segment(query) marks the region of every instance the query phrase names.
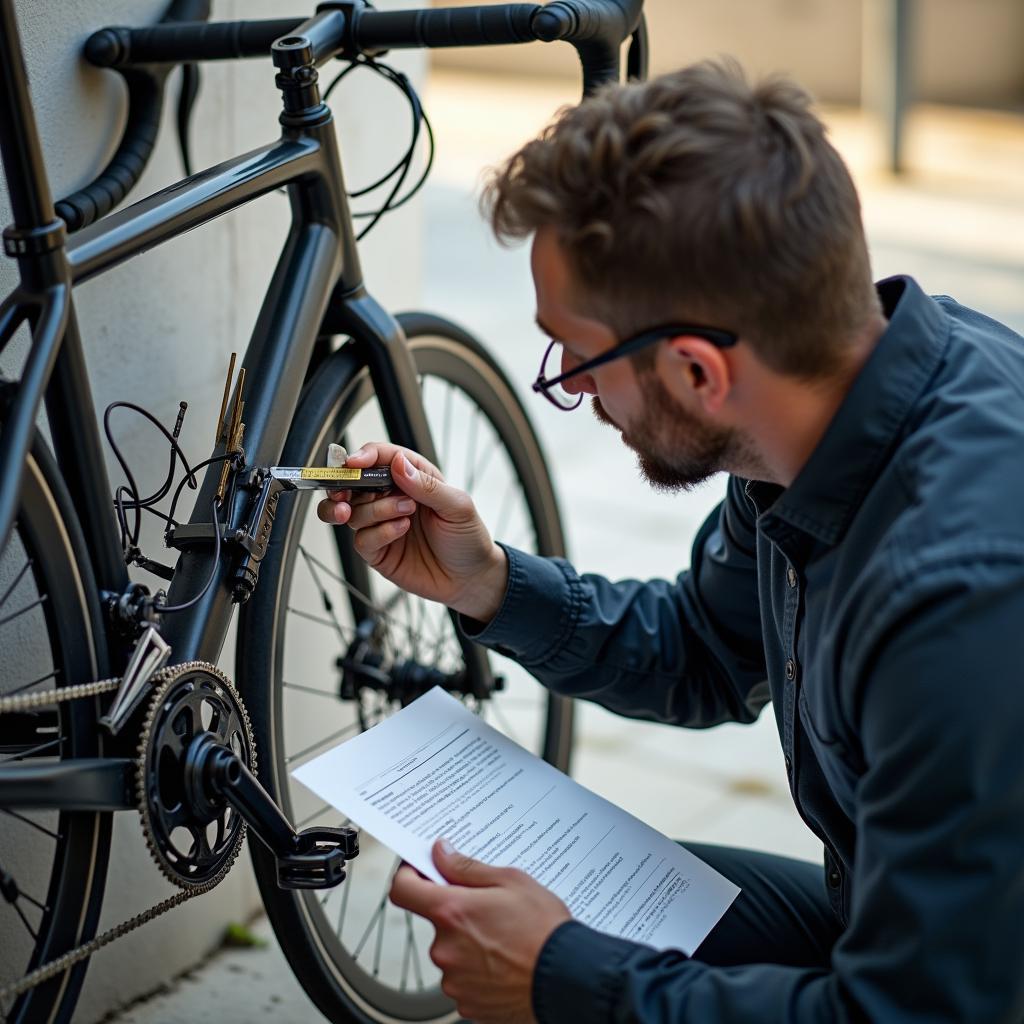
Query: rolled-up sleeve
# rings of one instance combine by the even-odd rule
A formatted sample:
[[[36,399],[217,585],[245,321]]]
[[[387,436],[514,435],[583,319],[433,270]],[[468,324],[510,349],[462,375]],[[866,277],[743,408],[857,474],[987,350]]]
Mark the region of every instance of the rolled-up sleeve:
[[[692,549],[691,568],[672,581],[609,580],[594,574],[579,574],[563,559],[536,557],[508,547],[509,581],[500,611],[487,626],[463,620],[463,629],[474,639],[516,659],[546,686],[563,695],[590,699],[623,715],[703,728],[725,721],[753,721],[769,698],[758,598],[754,514],[740,480],[731,477],[725,499],[702,526]]]

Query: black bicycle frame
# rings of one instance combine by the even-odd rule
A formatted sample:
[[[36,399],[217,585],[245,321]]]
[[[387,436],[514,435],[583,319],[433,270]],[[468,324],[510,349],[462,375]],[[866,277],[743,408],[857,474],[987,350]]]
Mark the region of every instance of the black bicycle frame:
[[[22,473],[41,402],[45,402],[55,453],[80,513],[96,580],[102,592],[119,595],[130,584],[113,517],[111,493],[73,305],[72,288],[132,257],[283,186],[290,197],[292,223],[246,351],[245,449],[248,466],[268,466],[279,461],[318,338],[344,333],[361,345],[391,438],[436,459],[419,395],[415,369],[399,325],[364,289],[332,117],[325,104],[303,122],[289,116],[280,140],[191,176],[86,228],[65,247],[63,223],[56,219],[27,88],[12,0],[0,0],[0,145],[15,222],[5,233],[5,246],[18,260],[22,284],[0,308],[0,352],[23,320],[32,324],[32,346],[0,439],[0,550],[12,528]],[[223,550],[215,582],[194,606],[167,618],[160,631],[173,648],[173,661],[218,659],[234,607],[229,582],[234,554]],[[32,767],[31,805],[107,809],[122,805],[122,776],[108,763]],[[212,572],[212,546],[182,550],[168,594],[168,604],[184,603],[201,590]],[[0,767],[0,805],[27,805],[24,767]],[[209,522],[221,468],[216,464],[206,473],[189,523]],[[252,496],[240,489],[225,516],[230,527],[241,526]],[[466,657],[483,668],[484,654],[470,650]],[[322,14],[294,31],[314,30]],[[123,651],[113,667],[123,671]]]

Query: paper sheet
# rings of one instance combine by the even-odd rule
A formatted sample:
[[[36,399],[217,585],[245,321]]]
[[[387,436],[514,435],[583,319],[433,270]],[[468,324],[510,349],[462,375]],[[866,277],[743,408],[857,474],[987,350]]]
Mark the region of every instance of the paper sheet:
[[[446,838],[461,852],[490,864],[519,867],[557,894],[577,919],[601,931],[658,947],[693,952],[729,906],[740,890],[705,863],[647,825],[582,786],[504,736],[438,687],[371,729],[295,769],[293,776],[427,876],[443,883],[429,854],[434,839]]]

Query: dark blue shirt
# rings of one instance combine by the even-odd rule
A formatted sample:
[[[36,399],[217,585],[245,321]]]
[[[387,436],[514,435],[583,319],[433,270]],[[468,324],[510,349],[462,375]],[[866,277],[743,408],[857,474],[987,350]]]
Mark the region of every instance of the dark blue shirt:
[[[720,969],[600,934],[574,921],[557,929],[543,949],[534,982],[534,1006],[542,1024],[624,1021],[774,1022],[793,1021],[1024,1021],[1024,338],[946,297],[928,298],[910,278],[893,278],[878,286],[889,325],[809,460],[789,488],[730,478],[726,497],[695,539],[691,568],[673,581],[617,581],[577,573],[564,560],[535,558],[509,548],[510,578],[502,609],[476,638],[514,656],[554,692],[593,700],[623,715],[694,727],[753,720],[770,701],[777,721],[791,790],[799,814],[824,845],[828,897],[843,928],[828,971],[764,964]]]

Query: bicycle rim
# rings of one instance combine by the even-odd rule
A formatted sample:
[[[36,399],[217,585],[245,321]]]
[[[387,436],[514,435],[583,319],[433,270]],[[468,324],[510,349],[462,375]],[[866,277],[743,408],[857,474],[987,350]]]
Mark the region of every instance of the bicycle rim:
[[[316,496],[299,495],[281,537],[271,646],[263,687],[268,703],[253,702],[259,743],[273,780],[266,780],[296,828],[341,824],[340,816],[287,776],[295,767],[391,713],[396,708],[372,689],[363,693],[359,706],[337,700],[340,673],[334,659],[351,652],[356,617],[368,607],[380,627],[379,648],[385,668],[414,661],[450,674],[458,670],[462,657],[447,611],[401,593],[360,564],[351,568],[354,584],[340,572],[337,532],[316,520]],[[450,1002],[438,989],[440,974],[427,957],[433,931],[428,924],[388,904],[387,893],[397,858],[364,833],[359,857],[349,865],[349,877],[339,888],[322,893],[283,893],[272,884],[269,862],[256,866],[267,907],[285,952],[312,999],[334,1021],[437,1021],[458,1019]],[[506,382],[479,346],[453,326],[430,317],[405,322],[439,459],[449,481],[470,491],[496,536],[526,550],[561,553],[561,533],[544,463],[529,427]],[[517,665],[492,655],[493,670],[506,678],[506,689],[479,709],[494,726],[565,769],[571,737],[571,708],[545,691]],[[321,459],[327,443],[343,435],[348,444],[385,436],[367,376],[361,372],[305,426],[299,461]]]
[[[5,654],[0,684],[0,696],[34,692],[99,679],[100,670],[86,595],[94,591],[86,560],[75,557],[84,547],[76,520],[53,461],[38,443],[28,461],[16,527],[0,555],[0,648]],[[4,898],[0,900],[0,989],[34,968],[93,936],[104,889],[110,830],[110,814],[5,808],[0,788],[0,869],[6,873]],[[99,756],[95,703],[76,700],[32,715],[0,715],[0,765],[40,765],[64,758]],[[83,964],[24,994],[11,1006],[0,1006],[0,1020],[20,1024],[70,1020],[87,966]]]

